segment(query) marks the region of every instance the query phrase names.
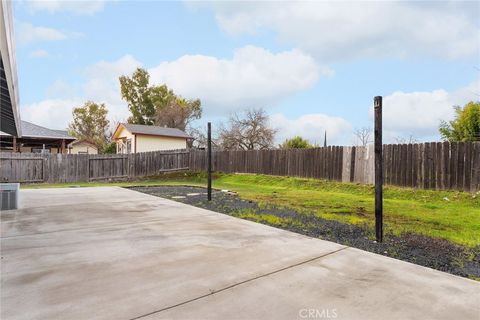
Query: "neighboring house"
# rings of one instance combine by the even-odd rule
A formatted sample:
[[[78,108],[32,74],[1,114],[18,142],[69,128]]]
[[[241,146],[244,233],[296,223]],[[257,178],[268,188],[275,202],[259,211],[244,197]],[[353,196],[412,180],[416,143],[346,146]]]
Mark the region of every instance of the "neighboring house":
[[[0,2],[0,130],[11,135],[21,136],[19,105],[18,78],[17,79],[15,50],[12,9],[12,1],[1,1]]]
[[[84,140],[76,140],[68,145],[68,153],[71,154],[98,154],[98,149],[96,145],[88,141]]]
[[[187,142],[193,138],[177,128],[169,128],[157,126],[120,123],[116,128],[112,137],[112,140],[117,142],[117,153],[133,153],[164,150],[187,149]]]
[[[75,138],[68,135],[67,131],[49,129],[26,121],[20,120],[22,136],[21,137],[13,136],[3,132],[0,132],[0,150],[4,151],[28,153],[67,153],[67,145],[75,140]]]

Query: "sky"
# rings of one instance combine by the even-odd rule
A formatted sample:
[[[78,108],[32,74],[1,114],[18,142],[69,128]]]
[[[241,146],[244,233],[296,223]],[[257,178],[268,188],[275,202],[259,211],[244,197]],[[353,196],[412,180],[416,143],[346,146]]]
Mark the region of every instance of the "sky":
[[[418,141],[439,141],[438,127],[441,120],[451,120],[454,115],[453,106],[480,100],[480,2],[445,1],[405,2],[382,1],[370,2],[355,1],[211,2],[119,1],[17,1],[13,5],[21,118],[53,129],[65,129],[71,120],[71,110],[89,100],[106,104],[112,124],[126,120],[129,115],[127,104],[121,99],[118,76],[132,74],[137,67],[146,68],[150,72],[152,84],[166,84],[177,93],[189,99],[201,98],[204,115],[192,125],[203,128],[209,120],[214,128],[227,121],[229,114],[251,108],[264,108],[270,116],[270,124],[277,129],[277,143],[299,134],[314,143],[322,143],[325,130],[330,144],[347,145],[356,143],[353,132],[360,128],[373,126],[373,97],[383,95],[383,118],[384,142],[389,143],[413,137]]]

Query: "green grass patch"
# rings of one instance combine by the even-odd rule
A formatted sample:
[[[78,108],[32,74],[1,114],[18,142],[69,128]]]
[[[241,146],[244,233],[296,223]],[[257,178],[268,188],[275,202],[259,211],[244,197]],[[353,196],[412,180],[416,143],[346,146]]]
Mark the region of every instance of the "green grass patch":
[[[302,226],[301,222],[297,220],[290,218],[282,218],[275,215],[269,214],[258,214],[251,210],[247,209],[232,213],[232,215],[236,217],[248,220],[265,224],[281,228],[285,228],[293,226],[298,226],[296,227]]]
[[[243,174],[215,174],[213,188],[237,191],[242,198],[258,202],[262,205],[271,205],[291,208],[305,214],[314,214],[320,217],[352,224],[360,224],[373,227],[374,219],[374,186],[343,183],[314,179]],[[384,211],[385,231],[398,235],[404,232],[412,232],[430,237],[447,239],[455,243],[472,247],[480,245],[480,194],[473,194],[464,192],[424,190],[386,186],[384,190]],[[167,174],[158,177],[126,182],[106,182],[59,184],[40,184],[21,186],[25,188],[65,187],[76,186],[134,186],[179,185],[206,186],[206,173],[186,173]],[[259,216],[244,211],[239,217],[280,226],[286,223],[293,223],[271,215]]]

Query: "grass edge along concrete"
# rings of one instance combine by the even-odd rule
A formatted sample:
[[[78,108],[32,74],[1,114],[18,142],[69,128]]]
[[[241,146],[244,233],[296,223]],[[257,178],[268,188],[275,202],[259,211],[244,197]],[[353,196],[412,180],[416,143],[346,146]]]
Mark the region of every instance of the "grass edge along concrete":
[[[315,179],[246,174],[227,174],[215,173],[213,188],[237,191],[242,198],[264,204],[273,204],[280,207],[288,207],[309,214],[314,214],[324,218],[357,225],[364,224],[373,228],[374,214],[374,187],[370,185],[351,184]],[[412,232],[431,237],[445,239],[454,243],[470,247],[480,246],[480,194],[455,191],[440,191],[384,186],[384,211],[386,231],[395,234],[406,232]],[[101,182],[23,185],[22,188],[79,187],[86,186],[139,186],[172,185],[206,186],[206,172],[184,172],[161,175],[157,177],[132,181],[114,182]]]

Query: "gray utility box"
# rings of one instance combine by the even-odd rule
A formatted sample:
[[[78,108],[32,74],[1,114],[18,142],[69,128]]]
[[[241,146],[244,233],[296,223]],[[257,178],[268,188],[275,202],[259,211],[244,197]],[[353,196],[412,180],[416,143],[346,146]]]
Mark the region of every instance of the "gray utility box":
[[[0,183],[0,210],[7,210],[16,209],[18,208],[18,204],[20,184],[18,183]]]

